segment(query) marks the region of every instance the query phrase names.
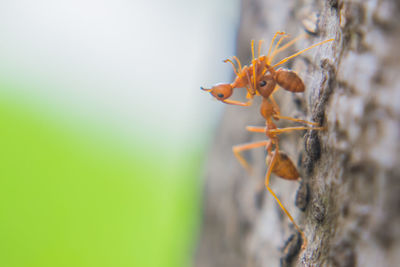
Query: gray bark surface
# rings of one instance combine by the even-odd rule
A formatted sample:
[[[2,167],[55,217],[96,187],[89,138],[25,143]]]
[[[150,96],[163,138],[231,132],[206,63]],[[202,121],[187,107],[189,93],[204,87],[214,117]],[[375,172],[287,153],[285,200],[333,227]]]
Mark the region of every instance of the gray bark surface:
[[[250,60],[250,39],[265,39],[267,44],[278,29],[295,36],[308,30],[307,36],[297,43],[290,52],[295,52],[326,39],[335,38],[334,42],[313,49],[292,60],[285,66],[296,71],[306,84],[306,93],[295,94],[282,90],[277,94],[282,115],[298,117],[318,122],[326,127],[325,131],[282,134],[279,145],[298,165],[304,184],[282,180],[273,175],[270,185],[307,235],[308,245],[305,250],[299,251],[298,237],[295,230],[273,198],[263,186],[266,169],[265,153],[261,148],[245,153],[255,172],[250,176],[238,163],[232,153],[232,145],[265,139],[263,134],[250,133],[245,130],[246,125],[265,125],[258,110],[260,102],[256,102],[249,108],[234,106],[227,106],[208,157],[204,203],[204,221],[194,265],[201,267],[220,266],[398,266],[400,259],[400,54],[400,2],[395,0],[337,1],[333,0],[287,1],[243,0],[241,24],[238,37],[238,57],[246,64]],[[296,124],[280,122],[280,128]],[[297,204],[304,212],[294,205],[297,191]],[[236,99],[244,96],[237,94],[232,97]]]

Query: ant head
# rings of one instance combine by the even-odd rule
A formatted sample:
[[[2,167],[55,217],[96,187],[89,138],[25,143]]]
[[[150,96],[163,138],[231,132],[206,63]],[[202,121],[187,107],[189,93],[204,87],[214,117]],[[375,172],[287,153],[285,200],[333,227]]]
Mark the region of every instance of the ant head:
[[[233,89],[231,85],[229,84],[217,84],[210,89],[206,89],[201,87],[201,89],[207,92],[208,92],[217,99],[221,101],[222,101],[228,98],[232,95],[233,91]]]

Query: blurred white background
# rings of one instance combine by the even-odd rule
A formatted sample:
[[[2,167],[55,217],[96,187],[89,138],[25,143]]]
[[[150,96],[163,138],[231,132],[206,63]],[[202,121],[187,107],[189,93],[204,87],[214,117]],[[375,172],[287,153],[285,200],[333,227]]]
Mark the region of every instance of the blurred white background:
[[[199,87],[230,80],[232,71],[229,65],[223,64],[222,60],[235,54],[235,35],[239,18],[239,0],[199,1],[171,0],[167,1],[123,0],[71,0],[65,1],[43,0],[1,0],[0,5],[0,78],[14,85],[13,94],[19,94],[82,119],[89,120],[105,125],[127,137],[131,135],[154,138],[154,133],[163,136],[157,142],[170,144],[190,142],[209,132],[223,105],[212,100],[209,95],[200,91]]]

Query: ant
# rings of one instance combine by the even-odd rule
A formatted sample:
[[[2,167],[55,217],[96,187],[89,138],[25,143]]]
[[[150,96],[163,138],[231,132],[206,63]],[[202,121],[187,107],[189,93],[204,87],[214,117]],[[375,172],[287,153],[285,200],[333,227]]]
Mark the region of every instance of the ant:
[[[266,140],[243,144],[234,146],[233,149],[234,154],[243,167],[249,172],[251,173],[251,169],[248,163],[240,153],[243,151],[265,146],[267,152],[266,163],[268,167],[265,177],[265,185],[267,189],[272,195],[298,231],[301,235],[304,242],[302,246],[302,249],[307,246],[307,240],[303,232],[295,222],[292,216],[284,206],[277,196],[269,186],[271,174],[273,173],[279,177],[287,180],[298,181],[301,179],[298,171],[294,164],[284,151],[279,150],[279,142],[278,135],[285,132],[300,130],[323,130],[323,127],[313,127],[305,126],[281,128],[277,128],[277,127],[273,120],[286,119],[293,121],[311,125],[312,126],[317,126],[319,124],[294,118],[280,116],[279,108],[272,95],[276,91],[277,85],[271,74],[265,74],[260,80],[257,88],[263,98],[260,110],[261,115],[264,117],[266,126],[264,127],[250,126],[245,127],[248,131],[265,133],[266,137],[270,140]]]
[[[214,85],[212,88],[208,89],[201,87],[202,90],[208,92],[218,100],[228,104],[243,106],[251,106],[254,95],[260,95],[257,85],[268,71],[275,82],[284,89],[293,92],[304,92],[305,87],[300,77],[293,71],[285,69],[281,69],[275,70],[276,67],[301,54],[315,47],[334,40],[335,39],[330,39],[320,42],[283,59],[272,66],[271,63],[275,56],[292,45],[302,37],[302,35],[292,40],[280,47],[279,46],[283,40],[289,36],[284,32],[277,31],[271,41],[267,55],[261,55],[261,50],[262,40],[259,41],[258,48],[258,57],[254,58],[254,39],[251,43],[252,59],[252,64],[248,66],[244,65],[242,69],[240,61],[236,56],[233,56],[232,60],[228,59],[224,60],[225,64],[229,62],[232,66],[236,77],[232,83],[222,83]],[[247,90],[247,102],[242,102],[228,99],[232,94],[234,88],[244,88]],[[281,36],[275,45],[275,46],[272,52],[273,45],[277,36]],[[233,60],[237,62],[237,69],[233,61]]]
[[[299,130],[324,130],[316,123],[290,117],[281,116],[279,108],[273,97],[273,93],[277,91],[278,85],[287,91],[296,92],[304,92],[305,88],[304,84],[300,77],[294,72],[286,69],[281,69],[275,70],[276,67],[301,54],[315,47],[334,40],[330,39],[320,42],[283,59],[277,63],[273,65],[271,63],[275,56],[295,43],[301,36],[292,40],[280,47],[281,43],[288,35],[283,32],[277,32],[272,39],[268,50],[268,54],[261,56],[261,49],[262,41],[259,41],[258,48],[258,57],[254,58],[254,40],[251,44],[252,60],[252,65],[242,67],[238,58],[234,56],[233,59],[237,64],[237,70],[233,61],[228,59],[223,62],[229,62],[233,67],[236,77],[232,84],[217,84],[210,89],[200,88],[203,90],[209,92],[217,99],[228,104],[243,106],[250,106],[255,95],[260,95],[262,99],[260,110],[261,114],[265,120],[265,127],[249,126],[246,127],[247,131],[264,133],[269,140],[260,141],[234,146],[233,149],[234,154],[243,167],[251,173],[250,166],[240,153],[243,151],[265,146],[267,152],[266,163],[268,167],[265,177],[265,186],[291,221],[301,236],[304,241],[302,247],[303,250],[307,245],[307,240],[304,233],[296,223],[291,215],[283,205],[277,196],[269,186],[271,174],[273,173],[279,177],[289,180],[296,181],[301,179],[297,168],[285,152],[279,150],[279,140],[278,135],[282,133]],[[247,102],[236,101],[228,99],[232,94],[234,88],[244,88],[247,90]],[[273,120],[278,120],[283,119],[310,125],[296,127],[278,128]],[[273,48],[274,43],[277,36],[281,36]]]

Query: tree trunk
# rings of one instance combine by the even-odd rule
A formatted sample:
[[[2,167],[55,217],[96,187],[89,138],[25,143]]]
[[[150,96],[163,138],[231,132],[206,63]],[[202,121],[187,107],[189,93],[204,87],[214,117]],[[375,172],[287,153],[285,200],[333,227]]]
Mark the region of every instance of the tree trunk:
[[[210,153],[207,165],[203,227],[195,261],[196,266],[302,266],[397,266],[400,261],[400,144],[400,18],[400,2],[395,0],[363,0],[355,1],[323,0],[294,1],[243,0],[241,22],[238,39],[238,57],[244,62],[250,62],[250,39],[265,39],[267,45],[276,31],[280,30],[289,33],[294,37],[306,30],[307,36],[296,43],[291,52],[298,51],[322,40],[335,38],[334,42],[317,47],[291,60],[286,67],[295,70],[304,81],[306,88],[305,93],[295,94],[282,90],[277,94],[282,116],[296,116],[317,122],[326,127],[326,131],[281,134],[280,146],[298,165],[303,183],[286,181],[273,176],[271,180],[271,186],[305,233],[308,243],[304,250],[300,250],[299,236],[273,198],[263,186],[266,169],[265,152],[261,149],[250,150],[246,155],[254,170],[253,175],[247,174],[232,154],[231,146],[265,138],[262,134],[250,133],[245,130],[246,125],[265,125],[258,110],[260,102],[255,101],[251,107],[227,106]],[[296,124],[283,122],[278,125],[284,127]],[[234,99],[242,97],[235,94]]]

